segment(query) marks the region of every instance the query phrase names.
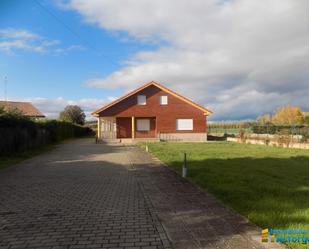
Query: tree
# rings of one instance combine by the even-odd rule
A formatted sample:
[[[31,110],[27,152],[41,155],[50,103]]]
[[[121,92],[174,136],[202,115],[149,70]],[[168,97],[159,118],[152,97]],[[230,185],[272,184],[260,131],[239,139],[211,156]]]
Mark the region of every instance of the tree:
[[[69,105],[65,107],[64,111],[61,112],[59,118],[60,119],[64,121],[70,122],[82,125],[85,123],[85,118],[86,116],[84,112],[79,106],[75,105]]]
[[[303,114],[300,108],[299,107],[291,106],[290,105],[278,109],[274,114],[272,117],[272,122],[277,125],[299,125],[304,124],[305,119]]]
[[[272,122],[272,118],[271,115],[267,114],[265,115],[264,115],[257,117],[257,121],[258,123],[263,125],[268,124],[270,124]]]
[[[309,113],[307,112],[303,112],[304,118],[304,123],[308,125],[309,125]]]

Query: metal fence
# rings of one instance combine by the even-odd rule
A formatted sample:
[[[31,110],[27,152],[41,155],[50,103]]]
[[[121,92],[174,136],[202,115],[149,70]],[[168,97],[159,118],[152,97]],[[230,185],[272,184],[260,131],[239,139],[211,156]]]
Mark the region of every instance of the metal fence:
[[[301,125],[303,126],[297,125],[289,125],[291,126],[283,125],[265,125],[251,124],[247,125],[227,124],[209,124],[208,127],[208,134],[218,134],[235,135],[239,135],[240,133],[253,134],[267,134],[271,135],[283,133],[291,135],[298,135],[306,137],[309,137],[309,126]]]

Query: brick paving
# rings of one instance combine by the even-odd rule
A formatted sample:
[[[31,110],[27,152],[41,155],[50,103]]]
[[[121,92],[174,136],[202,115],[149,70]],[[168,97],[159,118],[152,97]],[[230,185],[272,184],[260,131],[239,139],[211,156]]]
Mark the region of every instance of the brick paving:
[[[140,185],[131,172],[128,158],[125,147],[116,146],[98,145],[93,144],[93,140],[79,140],[59,146],[56,150],[29,160],[0,172],[0,248],[44,248],[49,249],[72,248],[101,248],[154,249],[169,248],[170,244],[163,229],[154,212],[150,202],[145,195]]]
[[[55,150],[28,160],[0,172],[0,249],[9,248],[40,248],[45,249],[67,248],[111,248],[134,249],[188,249],[265,248],[260,241],[260,230],[241,217],[225,207],[213,197],[181,178],[147,153],[133,146],[94,144],[92,140],[83,139],[74,141],[61,145]],[[266,248],[278,248],[276,244],[269,244]]]
[[[261,243],[261,229],[250,223],[243,217],[232,211],[211,195],[181,177],[162,163],[158,159],[136,147],[129,147],[128,152],[135,169],[136,178],[140,181],[143,188],[151,200],[154,209],[159,219],[165,228],[169,238],[173,243],[174,248],[181,249],[242,249],[285,248],[283,245],[275,243]]]

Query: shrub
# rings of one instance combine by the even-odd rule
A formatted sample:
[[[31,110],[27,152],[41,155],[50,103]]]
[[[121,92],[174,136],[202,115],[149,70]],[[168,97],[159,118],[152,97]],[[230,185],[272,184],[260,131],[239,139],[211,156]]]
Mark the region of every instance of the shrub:
[[[303,134],[300,142],[303,143],[308,143],[309,141],[309,134],[307,133],[308,134]]]
[[[267,125],[253,125],[252,128],[253,133],[258,134],[275,134],[283,130],[288,130],[288,133],[292,135],[297,135],[295,134],[302,135],[309,134],[309,127],[307,126],[296,126],[278,125],[269,124]]]
[[[267,139],[266,137],[264,141],[265,145],[269,146],[270,142],[270,140],[267,136]]]
[[[85,127],[67,122],[54,120],[35,121],[20,115],[15,115],[8,113],[0,113],[0,155],[13,153],[18,152],[22,152],[35,147],[52,143],[59,142],[65,139],[86,136],[93,135],[92,131],[89,127]]]
[[[284,146],[289,147],[289,146],[291,142],[291,137],[290,133],[288,129],[282,129],[282,130],[276,133],[275,135],[275,139],[279,146]]]
[[[239,132],[239,137],[242,143],[245,143],[247,138],[246,135],[246,133],[244,129],[242,127]]]

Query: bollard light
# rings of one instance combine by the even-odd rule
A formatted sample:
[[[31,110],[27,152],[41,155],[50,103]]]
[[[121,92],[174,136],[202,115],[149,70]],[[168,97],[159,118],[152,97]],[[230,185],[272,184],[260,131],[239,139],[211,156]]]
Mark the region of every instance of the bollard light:
[[[184,160],[182,170],[182,177],[186,178],[187,177],[188,169],[187,164],[187,160],[186,153],[184,153]]]

